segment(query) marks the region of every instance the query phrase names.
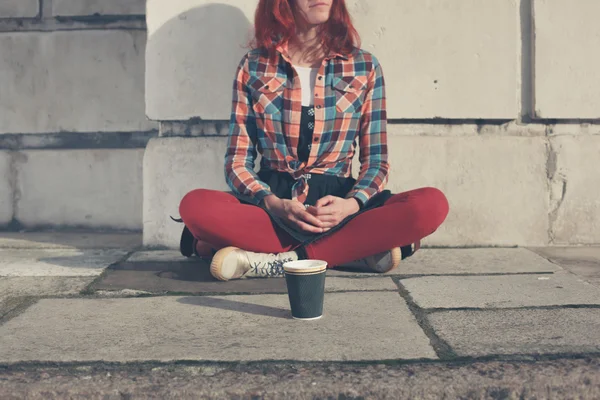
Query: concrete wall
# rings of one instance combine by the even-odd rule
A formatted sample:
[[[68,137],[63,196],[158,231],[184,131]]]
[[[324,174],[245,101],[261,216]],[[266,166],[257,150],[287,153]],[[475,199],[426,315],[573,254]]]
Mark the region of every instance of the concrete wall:
[[[144,74],[146,35],[145,0],[2,0],[0,7],[0,229],[33,229],[43,227],[75,227],[142,230],[142,165],[143,149],[151,137],[157,136],[157,123],[146,119],[144,101]]]
[[[445,191],[452,208],[445,225],[426,241],[426,245],[455,246],[577,244],[600,243],[600,93],[600,26],[596,21],[600,6],[596,0],[353,0],[347,2],[363,41],[362,47],[374,53],[382,61],[388,90],[389,138],[392,166],[390,189],[397,192],[431,184]],[[252,16],[258,0],[177,0],[173,1],[147,0],[146,110],[149,117],[161,121],[160,138],[152,139],[144,157],[144,240],[147,245],[176,247],[181,227],[169,221],[168,215],[177,215],[178,202],[185,192],[200,187],[223,189],[222,155],[227,128],[233,72],[250,37]]]
[[[39,13],[39,0],[4,0],[0,5],[0,18],[32,18],[36,17]]]
[[[52,0],[52,16],[90,16],[95,14],[104,15],[120,16],[127,15],[145,15],[145,0]]]
[[[510,119],[517,113],[518,29],[517,9],[514,0],[463,0],[459,2],[446,0],[372,1],[348,1],[350,11],[356,16],[356,26],[362,36],[363,48],[373,52],[380,59],[387,77],[388,111],[390,118],[477,118]],[[256,0],[211,1],[207,0],[180,0],[168,3],[160,0],[148,0],[147,109],[149,118],[160,120],[185,119],[199,116],[205,119],[228,119],[231,79],[250,39]],[[197,96],[208,92],[211,96]]]
[[[177,215],[178,201],[186,192],[197,187],[224,189],[222,162],[234,69],[251,37],[253,13],[258,0],[2,0],[0,8],[0,230],[58,226],[144,230],[146,245],[176,247],[180,228],[167,217]],[[440,246],[578,244],[600,243],[599,163],[600,155],[600,26],[596,22],[600,3],[594,0],[347,0],[365,47],[380,59],[386,74],[392,171],[390,188],[397,192],[429,184],[446,191],[453,209],[445,225],[425,243]]]
[[[600,29],[596,18],[600,13],[600,2],[593,0],[535,0],[535,7],[535,113],[540,118],[595,119],[600,118],[600,41]]]

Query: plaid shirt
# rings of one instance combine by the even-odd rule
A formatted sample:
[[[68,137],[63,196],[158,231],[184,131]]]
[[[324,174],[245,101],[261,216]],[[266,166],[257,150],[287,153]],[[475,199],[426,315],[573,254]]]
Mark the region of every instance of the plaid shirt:
[[[292,198],[304,203],[308,194],[310,174],[328,174],[340,177],[351,177],[351,165],[358,141],[360,149],[359,157],[361,168],[354,188],[347,194],[347,198],[355,198],[363,205],[373,196],[382,190],[387,182],[389,170],[387,144],[385,92],[382,70],[378,60],[368,52],[358,49],[348,56],[333,54],[324,59],[319,69],[314,92],[315,122],[312,144],[308,161],[300,163],[297,153],[300,131],[302,93],[298,74],[293,68],[285,47],[280,46],[275,54],[270,56],[263,49],[252,50],[243,58],[237,70],[233,88],[233,102],[225,164],[226,181],[233,191],[250,199],[258,205],[265,196],[272,194],[268,185],[262,182],[254,170],[257,151],[262,155],[261,168],[270,169],[289,173],[297,180],[292,189]]]

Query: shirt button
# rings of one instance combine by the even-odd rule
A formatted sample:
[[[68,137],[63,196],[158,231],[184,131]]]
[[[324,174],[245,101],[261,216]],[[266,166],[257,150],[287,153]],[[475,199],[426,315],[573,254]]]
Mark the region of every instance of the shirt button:
[[[321,109],[322,108],[321,105],[317,105],[317,109]]]
[[[318,137],[314,137],[313,140],[315,143],[319,141]]]
[[[322,78],[324,77],[320,76],[319,75],[318,80],[322,80]]]

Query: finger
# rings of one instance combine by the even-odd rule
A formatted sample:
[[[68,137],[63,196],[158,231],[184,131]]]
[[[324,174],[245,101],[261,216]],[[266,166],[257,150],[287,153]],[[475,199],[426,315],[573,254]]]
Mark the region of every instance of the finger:
[[[290,214],[298,218],[301,218],[298,216],[305,214],[311,215],[311,214],[305,205],[299,202],[295,202],[298,204],[295,204],[293,208],[290,210]],[[315,209],[313,205],[308,207],[311,208]]]
[[[340,211],[338,205],[333,203],[328,205],[318,208],[318,212],[317,217],[328,215],[335,215],[340,214]]]
[[[322,223],[321,220],[308,212],[304,210],[298,212],[295,216],[296,218],[312,225],[316,227],[321,227]]]
[[[319,218],[323,216],[326,216],[333,215],[335,212],[334,208],[330,206],[322,206],[324,207],[317,208],[315,207],[311,212],[311,214]]]
[[[310,205],[311,206],[306,207],[306,211],[310,213],[312,215],[317,215],[319,209],[314,206]]]
[[[323,216],[318,216],[317,218],[321,221],[323,225],[328,223],[332,223],[339,222],[339,217],[334,215],[327,215]]]
[[[314,206],[310,206],[305,210],[308,212],[312,215],[316,216],[325,215],[329,215],[332,213],[330,204],[325,206],[319,207]]]
[[[339,225],[340,221],[336,219],[337,220],[328,221],[323,223],[322,228],[328,230],[338,225]]]
[[[322,233],[323,229],[306,223],[300,220],[295,220],[296,225],[303,230],[314,233]]]
[[[322,207],[332,203],[336,197],[329,195],[318,200],[315,205],[317,207]]]
[[[320,199],[315,203],[315,207],[320,208],[332,203],[333,199],[333,196],[326,196]]]

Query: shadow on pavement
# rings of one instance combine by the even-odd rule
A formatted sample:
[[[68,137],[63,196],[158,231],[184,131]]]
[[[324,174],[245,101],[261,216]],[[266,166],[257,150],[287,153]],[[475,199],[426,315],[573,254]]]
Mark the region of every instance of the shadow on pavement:
[[[177,300],[180,303],[214,308],[256,315],[268,316],[278,318],[287,319],[291,319],[290,310],[248,303],[247,303],[219,298],[205,297],[185,297]]]

